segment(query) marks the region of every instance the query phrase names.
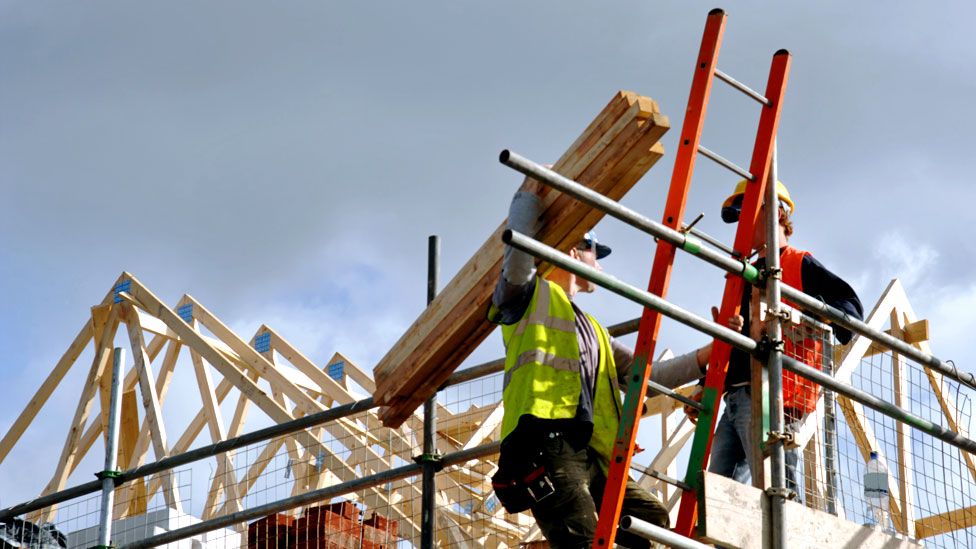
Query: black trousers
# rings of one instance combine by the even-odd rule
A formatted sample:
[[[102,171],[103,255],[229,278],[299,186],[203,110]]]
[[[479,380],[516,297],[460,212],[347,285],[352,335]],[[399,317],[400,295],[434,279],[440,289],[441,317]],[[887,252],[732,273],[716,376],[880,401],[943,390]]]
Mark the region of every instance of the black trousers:
[[[592,546],[597,523],[598,506],[602,500],[606,479],[596,454],[591,449],[575,450],[562,436],[546,436],[542,444],[543,457],[555,489],[554,493],[538,502],[530,509],[552,549],[588,549]],[[624,498],[621,516],[630,515],[662,527],[669,527],[669,516],[666,507],[654,496],[642,488],[634,480],[628,480]],[[620,531],[616,537],[616,544],[632,549],[651,547],[651,543],[646,539]]]

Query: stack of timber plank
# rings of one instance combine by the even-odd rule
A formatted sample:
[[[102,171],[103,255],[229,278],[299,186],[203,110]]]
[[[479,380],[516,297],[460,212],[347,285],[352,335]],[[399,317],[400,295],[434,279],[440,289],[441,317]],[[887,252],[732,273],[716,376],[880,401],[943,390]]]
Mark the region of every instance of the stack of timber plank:
[[[504,221],[417,319],[373,370],[376,387],[373,397],[382,406],[381,415],[384,425],[395,428],[401,425],[421,403],[434,394],[438,388],[473,350],[490,334],[494,326],[485,320],[493,289],[500,274],[504,246],[500,236],[507,226]],[[668,118],[660,113],[655,100],[620,90],[553,166],[555,171],[615,200],[619,200],[665,154],[660,139],[670,127]],[[584,233],[597,224],[605,214],[554,190],[543,197],[544,224],[535,238],[566,253],[580,241]],[[551,266],[539,265],[540,272],[545,273]]]

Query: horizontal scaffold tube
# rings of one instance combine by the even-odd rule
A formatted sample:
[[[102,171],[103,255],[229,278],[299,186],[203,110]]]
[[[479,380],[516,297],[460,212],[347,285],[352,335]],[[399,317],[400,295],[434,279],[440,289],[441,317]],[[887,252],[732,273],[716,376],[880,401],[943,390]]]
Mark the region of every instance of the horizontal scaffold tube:
[[[422,472],[422,464],[410,464],[400,467],[295,496],[177,529],[131,543],[121,545],[118,549],[132,549],[156,547],[198,535],[220,528],[242,523],[303,505],[325,501],[337,496],[354,492],[385,484],[397,480],[418,475]],[[445,455],[442,459],[443,466],[451,466],[499,453],[500,442],[493,442],[485,445]]]
[[[891,335],[879,330],[874,329],[862,321],[851,317],[842,311],[802,292],[784,284],[781,288],[782,296],[800,306],[804,309],[815,313],[853,332],[868,338],[892,351],[917,362],[922,365],[933,369],[971,388],[976,390],[976,377],[971,373],[961,371],[953,365],[945,362]]]
[[[509,229],[503,232],[502,238],[505,243],[597,284],[636,303],[655,310],[671,318],[700,331],[712,337],[733,345],[750,353],[754,353],[757,348],[756,342],[741,333],[708,320],[683,309],[651,293],[623,282],[614,277],[587,265],[549,246],[523,234]]]
[[[731,258],[701,245],[701,241],[684,233],[672,229],[618,203],[589,188],[508,150],[503,150],[500,156],[501,163],[534,179],[612,216],[635,228],[669,243],[676,247],[701,258],[707,262],[728,272],[739,275],[750,282],[755,282],[759,278],[757,269],[747,262]]]
[[[761,283],[761,278],[754,268],[746,262],[733,259],[701,246],[698,240],[660,224],[582,185],[513,152],[506,150],[501,153],[500,160],[503,164],[577,199],[640,230],[686,251],[727,272],[740,276],[752,284]],[[832,322],[860,335],[867,337],[892,351],[933,369],[971,388],[976,390],[976,375],[965,372],[886,333],[872,328],[862,321],[851,317],[843,312],[786,284],[781,284],[782,296],[798,305],[806,311],[816,313]]]
[[[783,355],[783,368],[819,384],[863,405],[873,409],[889,417],[915,428],[964,451],[976,455],[976,442],[960,434],[944,428],[934,423],[917,416],[891,403],[839,381],[829,375],[792,358]]]
[[[560,268],[590,281],[636,303],[655,310],[673,319],[762,359],[759,347],[755,341],[739,333],[693,314],[657,296],[628,284],[583,263],[545,244],[517,232],[507,230],[502,235],[503,241],[518,249],[544,260]],[[830,376],[788,357],[783,356],[784,368],[860,403],[965,451],[976,454],[976,442],[957,433],[943,428],[885,401],[838,381]]]
[[[712,546],[703,544],[692,539],[683,536],[668,529],[657,526],[637,518],[628,515],[621,518],[620,523],[620,528],[624,531],[632,533],[639,536],[665,545],[669,547],[680,549],[712,549]]]

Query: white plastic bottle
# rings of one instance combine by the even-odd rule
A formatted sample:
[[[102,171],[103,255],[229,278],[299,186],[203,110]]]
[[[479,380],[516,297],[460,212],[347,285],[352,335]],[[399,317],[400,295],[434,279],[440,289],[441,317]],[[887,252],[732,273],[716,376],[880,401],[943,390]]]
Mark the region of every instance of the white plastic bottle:
[[[879,459],[878,451],[871,451],[869,462],[867,462],[863,479],[865,502],[866,500],[869,524],[879,525],[884,530],[889,530],[889,500],[888,471]]]

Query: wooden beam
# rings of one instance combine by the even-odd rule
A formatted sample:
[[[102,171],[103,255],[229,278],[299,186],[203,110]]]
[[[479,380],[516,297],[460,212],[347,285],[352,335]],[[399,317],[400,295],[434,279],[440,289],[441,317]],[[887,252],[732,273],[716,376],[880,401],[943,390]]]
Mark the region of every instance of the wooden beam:
[[[240,357],[244,364],[258,372],[262,377],[296,403],[307,414],[323,411],[325,407],[288,379],[251,346],[231,330],[205,307],[187,294],[180,303],[192,303],[195,318],[218,338],[229,346]],[[260,399],[277,410],[287,412],[265,394],[247,395],[260,406]],[[220,370],[217,364],[201,350],[199,350],[209,362]],[[283,417],[275,418],[266,410],[264,412],[278,421],[289,421]],[[179,332],[178,328],[169,323],[171,328]],[[190,329],[193,334],[198,333]],[[187,325],[179,319],[182,324]]]
[[[135,449],[139,431],[139,418],[137,400],[135,389],[122,392],[122,399],[118,447],[119,453],[118,462],[125,469],[135,454]],[[127,516],[130,505],[130,501],[120,497],[113,515],[117,519]],[[129,490],[129,498],[137,498],[141,497],[144,506],[145,492],[145,483],[140,479],[134,492]]]
[[[922,518],[916,521],[916,534],[918,539],[923,539],[959,530],[976,526],[976,506],[970,506],[968,507]]]
[[[133,368],[138,372],[140,392],[155,456],[157,460],[161,459],[169,455],[165,425],[155,379],[143,336],[143,332],[138,315],[129,313],[127,329],[134,361]],[[182,506],[172,472],[163,473],[165,485],[164,496],[168,506],[176,511],[182,511]],[[131,304],[123,307],[131,313]],[[162,386],[168,386],[168,382],[164,380]]]
[[[499,237],[505,228],[503,222],[381,360],[373,370],[377,388],[373,397],[387,408],[380,414],[386,426],[398,426],[449,377],[454,370],[495,328],[485,318],[493,288],[499,275],[504,246]],[[658,141],[669,128],[668,119],[660,114],[653,100],[628,92],[619,92],[553,167],[556,171],[613,199],[620,199],[664,152]],[[543,198],[545,223],[536,238],[567,252],[605,214],[554,191]],[[540,265],[541,272],[546,272],[550,266]]]
[[[98,384],[112,354],[112,344],[118,324],[118,317],[114,309],[105,320],[106,326],[102,333],[102,337],[95,341],[95,354],[92,365],[82,389],[80,398],[73,418],[71,422],[65,443],[54,476],[41,495],[46,495],[63,489],[70,473],[83,456],[78,456],[78,443],[88,417]],[[54,505],[36,515],[31,516],[32,520],[40,520],[44,522],[52,522],[58,506]]]
[[[899,522],[895,524],[895,529],[911,538],[915,538],[915,520],[914,487],[912,483],[914,472],[911,436],[908,425],[898,420],[895,424],[898,461],[898,479],[900,494],[900,506],[902,511]],[[895,352],[892,356],[892,365],[894,404],[901,409],[910,410],[908,372],[904,358]],[[908,333],[901,327],[902,323],[897,310],[891,310],[890,317],[891,326],[890,330],[891,336],[904,340]]]
[[[884,330],[886,334],[892,335],[910,344],[916,344],[929,341],[930,337],[929,330],[929,321],[925,319],[909,323],[900,328],[898,333],[901,335],[896,335],[893,329]],[[862,358],[867,358],[879,354],[890,353],[891,351],[886,347],[872,342],[872,343]]]
[[[771,547],[768,497],[761,490],[712,473],[702,472],[704,490],[699,492],[701,515],[699,526],[701,541],[734,548],[749,549],[767,549]],[[785,501],[784,506],[784,522],[791,549],[849,548],[868,549],[913,549],[923,547],[908,540],[891,536],[878,529],[853,523],[824,512],[807,508],[793,501]]]
[[[89,318],[52,370],[20,414],[0,440],[0,465],[57,387],[93,337],[91,317]]]
[[[282,408],[215,348],[205,341],[201,335],[190,327],[183,319],[163,303],[143,285],[132,276],[127,274],[131,284],[129,293],[140,307],[162,320],[190,346],[196,350],[227,379],[231,381],[236,387],[264,411],[272,419],[279,422],[287,422],[294,418],[288,411]]]
[[[320,391],[341,404],[346,404],[356,401],[349,394],[347,390],[325,372],[317,366],[274,330],[265,324],[257,332],[266,331],[271,335],[271,347],[312,381]]]
[[[227,434],[214,390],[214,386],[209,367],[195,350],[190,352],[201,400],[203,410],[205,414],[212,442],[216,443],[226,439]],[[229,453],[224,453],[216,456],[217,470],[202,513],[203,521],[211,518],[216,506],[216,501],[223,493],[226,486],[231,492],[236,489],[236,477],[234,470],[233,462]],[[227,493],[226,499],[235,501],[239,499],[236,493]],[[192,319],[191,326],[194,330],[198,330],[197,319]]]

